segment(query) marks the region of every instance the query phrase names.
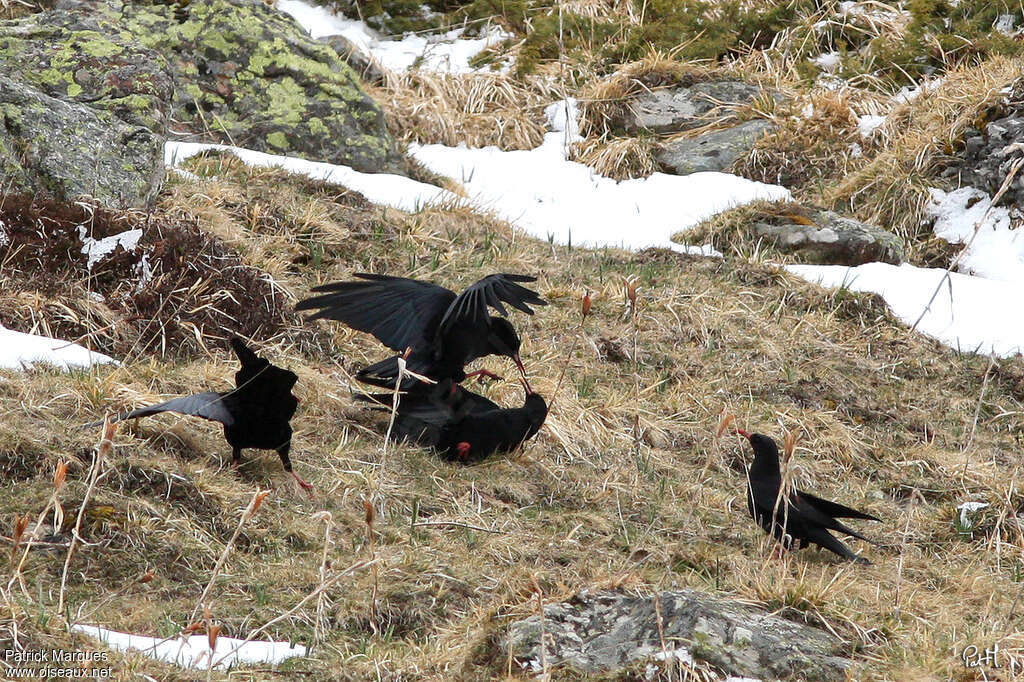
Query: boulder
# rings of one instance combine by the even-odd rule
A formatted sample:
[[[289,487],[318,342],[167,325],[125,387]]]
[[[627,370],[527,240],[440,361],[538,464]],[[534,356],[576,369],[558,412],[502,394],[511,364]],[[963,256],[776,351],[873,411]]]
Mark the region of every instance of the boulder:
[[[45,192],[60,200],[86,194],[115,207],[144,205],[155,193],[163,178],[163,149],[173,89],[171,73],[165,60],[153,51],[115,36],[100,33],[98,24],[90,16],[64,17],[55,24],[56,12],[47,12],[0,24],[0,164],[7,192]]]
[[[635,133],[643,131],[664,134],[678,132],[698,127],[713,120],[713,110],[723,106],[734,106],[748,104],[768,91],[773,97],[777,95],[758,86],[738,81],[706,81],[687,87],[670,88],[647,91],[630,99],[622,115],[622,120],[618,122],[627,133]]]
[[[693,138],[673,140],[664,143],[655,153],[655,158],[665,172],[680,175],[709,171],[724,171],[729,169],[736,161],[750,153],[758,139],[763,135],[775,129],[775,125],[768,120],[758,119],[744,122],[728,128],[713,130]]]
[[[359,78],[331,46],[310,37],[292,18],[261,0],[193,0],[183,6],[173,2],[122,2],[118,0],[60,0],[62,9],[47,13],[49,22],[61,25],[79,21],[82,15],[94,16],[102,33],[142,45],[165,57],[174,76],[173,128],[176,133],[190,133],[200,140],[237,145],[269,153],[291,155],[350,166],[365,172],[400,170],[401,158],[387,129],[382,111],[363,90]],[[60,72],[53,77],[67,80],[68,75]],[[80,73],[69,77],[77,82]]]
[[[617,672],[646,660],[671,658],[685,662],[700,661],[713,665],[727,675],[767,679],[845,680],[852,661],[843,657],[844,643],[820,629],[775,616],[745,604],[693,590],[666,591],[654,596],[636,596],[612,592],[582,593],[569,602],[544,605],[544,652],[540,647],[541,620],[537,615],[512,624],[504,644],[508,653],[521,667],[540,672],[545,662],[550,668],[569,667],[588,674]],[[662,628],[659,633],[658,614],[660,610]]]
[[[799,213],[775,214],[754,221],[750,228],[753,237],[770,242],[775,249],[784,253],[797,254],[802,262],[854,266],[870,262],[901,263],[904,257],[904,243],[898,236],[877,226],[855,220],[827,210],[803,209]]]
[[[385,79],[384,71],[372,58],[361,50],[357,45],[347,38],[341,35],[331,35],[319,39],[331,46],[344,61],[366,82],[377,84],[383,83]]]

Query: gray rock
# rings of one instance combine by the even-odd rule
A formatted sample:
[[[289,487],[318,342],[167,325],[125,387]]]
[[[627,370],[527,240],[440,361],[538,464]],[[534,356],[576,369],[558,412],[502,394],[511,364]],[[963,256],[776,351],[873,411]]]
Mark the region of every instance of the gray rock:
[[[766,92],[761,87],[739,81],[707,81],[688,87],[671,88],[648,91],[633,98],[629,101],[620,124],[625,131],[631,133],[646,131],[657,133],[672,133],[691,129],[707,123],[714,117],[708,117],[717,107],[747,104]]]
[[[616,672],[633,664],[663,656],[662,641],[669,655],[684,660],[692,659],[709,663],[728,675],[772,679],[845,680],[852,661],[842,656],[843,643],[824,631],[775,616],[742,603],[716,597],[694,590],[662,592],[656,597],[641,597],[611,592],[582,593],[569,602],[548,604],[544,607],[545,646],[543,656],[539,646],[541,623],[538,615],[512,624],[505,642],[508,653],[523,667],[540,671],[543,659],[551,667],[567,666],[587,673]],[[659,634],[657,609],[660,609],[663,633]]]
[[[986,113],[991,119],[983,127],[967,129],[964,133],[956,156],[940,175],[960,187],[971,186],[994,196],[999,190],[1017,159],[1024,155],[1024,78],[1020,78],[1011,88],[1005,100]],[[1024,211],[1024,173],[1018,173],[999,202],[1000,205],[1012,205]]]
[[[0,166],[7,191],[44,192],[59,200],[89,194],[101,202],[116,207],[145,205],[155,193],[163,177],[163,149],[172,95],[172,78],[165,60],[143,46],[99,33],[98,26],[88,15],[60,26],[48,21],[55,13],[42,13],[0,24]]]
[[[665,172],[682,175],[705,171],[723,171],[728,169],[739,159],[749,153],[758,139],[767,132],[775,129],[775,125],[767,120],[759,119],[741,123],[733,127],[711,131],[694,138],[671,141],[664,144],[655,154],[655,158]]]
[[[770,242],[775,249],[784,253],[797,254],[803,262],[854,266],[869,262],[879,261],[894,264],[902,263],[905,249],[903,242],[898,236],[877,226],[855,220],[827,210],[805,209],[798,215],[773,215],[770,220],[757,220],[750,227],[753,236]]]
[[[175,2],[123,2],[119,0],[62,0],[64,9],[34,15],[51,26],[72,29],[87,20],[94,23],[100,39],[112,36],[160,54],[173,76],[174,94],[172,117],[176,133],[191,133],[194,139],[231,144],[267,152],[348,165],[362,171],[402,171],[401,157],[387,129],[382,111],[365,92],[357,75],[330,46],[309,36],[291,17],[260,0],[192,0],[183,6]],[[50,78],[80,85],[85,71],[65,69],[63,63],[52,63]]]
[[[370,56],[365,53],[353,42],[341,35],[333,35],[321,38],[320,40],[330,45],[345,62],[366,82],[377,84],[383,83],[385,76],[383,70]]]

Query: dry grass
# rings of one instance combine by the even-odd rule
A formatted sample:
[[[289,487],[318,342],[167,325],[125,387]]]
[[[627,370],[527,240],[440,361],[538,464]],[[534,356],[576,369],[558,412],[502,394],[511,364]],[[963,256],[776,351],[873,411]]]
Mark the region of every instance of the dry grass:
[[[954,151],[956,144],[966,129],[976,124],[980,116],[1002,96],[1000,91],[1019,77],[1024,60],[996,57],[977,66],[959,68],[948,73],[937,87],[895,110],[878,133],[879,138],[875,144],[880,151],[854,172],[841,176],[823,193],[826,202],[846,207],[860,217],[889,227],[912,242],[920,237],[927,186],[939,184],[937,172]]]
[[[480,74],[466,75],[411,72],[406,74],[388,73],[384,84],[370,89],[376,100],[382,104],[394,134],[398,139],[426,144],[444,144],[452,146],[462,143],[474,147],[493,145],[505,150],[530,149],[539,145],[545,131],[544,107],[552,100],[549,86],[538,80],[535,84],[525,84],[504,74]]]
[[[169,636],[184,627],[255,490],[274,489],[260,510],[239,532],[210,591],[213,615],[227,636],[243,635],[281,615],[266,635],[318,644],[311,657],[283,664],[286,675],[322,679],[478,679],[504,676],[508,660],[494,648],[509,619],[533,613],[539,589],[546,603],[588,588],[610,587],[647,592],[657,587],[692,586],[750,600],[832,629],[849,642],[858,662],[857,679],[970,679],[951,647],[999,642],[1004,651],[1019,646],[1014,603],[1024,569],[1016,447],[1024,405],[1024,362],[1006,359],[991,370],[979,404],[987,360],[950,351],[906,332],[874,297],[818,289],[765,266],[686,257],[659,250],[635,254],[550,247],[467,211],[434,209],[411,215],[381,209],[337,190],[209,157],[191,169],[220,179],[173,186],[156,215],[187,210],[253,267],[267,267],[291,299],[318,283],[362,270],[399,273],[460,287],[491,271],[533,272],[550,305],[531,318],[516,316],[532,384],[551,398],[568,348],[579,333],[579,296],[590,289],[594,302],[546,426],[522,454],[472,467],[451,467],[424,450],[401,446],[381,450],[382,423],[351,403],[348,369],[380,357],[382,350],[363,336],[329,323],[288,327],[271,340],[255,339],[263,354],[300,375],[293,459],[298,471],[318,488],[314,501],[293,493],[274,453],[249,453],[239,472],[228,467],[228,448],[213,424],[166,415],[124,426],[83,516],[82,541],[67,579],[67,602],[75,619],[146,634]],[[0,519],[40,512],[51,495],[53,469],[61,459],[70,463],[61,501],[73,519],[83,498],[94,435],[72,428],[101,414],[166,396],[229,386],[236,362],[210,337],[211,354],[171,362],[146,354],[120,367],[65,374],[42,370],[0,373]],[[742,467],[750,447],[714,432],[723,412],[737,414],[737,425],[775,435],[796,432],[795,483],[876,513],[885,523],[867,530],[884,545],[865,549],[875,567],[850,566],[813,551],[770,560],[771,545],[745,515]],[[53,609],[64,553],[33,548],[23,571],[27,590],[13,590],[14,619],[0,620],[0,635],[28,646],[95,646],[66,634]],[[121,678],[201,679],[134,655],[112,655]],[[376,575],[361,569],[337,578],[337,586],[302,602],[336,572],[371,558],[363,499],[373,500]],[[954,506],[968,499],[990,502],[970,537],[957,532]],[[634,326],[621,302],[623,277],[636,278],[640,303]],[[522,391],[510,382],[480,389],[503,405],[520,404]],[[314,259],[304,245],[311,233],[324,246]],[[325,548],[325,510],[335,543]],[[510,370],[494,359],[484,364],[501,373]]]

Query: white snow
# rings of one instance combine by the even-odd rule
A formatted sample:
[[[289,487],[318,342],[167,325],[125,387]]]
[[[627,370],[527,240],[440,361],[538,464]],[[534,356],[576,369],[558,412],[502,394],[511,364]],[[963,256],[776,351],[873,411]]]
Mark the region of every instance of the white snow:
[[[464,30],[460,28],[438,35],[409,34],[398,40],[381,39],[361,21],[348,19],[336,15],[322,7],[311,5],[301,0],[278,0],[277,8],[293,17],[313,38],[340,35],[346,38],[384,67],[394,72],[404,72],[417,68],[425,71],[455,73],[470,73],[476,70],[469,65],[470,60],[482,51],[512,36],[498,27],[489,27],[483,38],[474,39],[461,39]]]
[[[533,150],[503,151],[495,147],[473,148],[410,144],[409,153],[427,168],[462,183],[473,205],[493,212],[534,237],[594,247],[609,246],[636,249],[652,246],[678,248],[669,238],[720,212],[758,199],[775,200],[791,198],[784,187],[759,183],[725,173],[696,173],[685,177],[656,173],[646,178],[619,182],[599,175],[585,165],[568,160],[568,146],[579,139],[575,101],[553,103],[546,111],[552,131],[546,134],[543,143]]]
[[[132,251],[137,245],[143,234],[142,229],[133,229],[98,240],[88,236],[87,229],[84,225],[78,225],[79,237],[83,244],[81,252],[88,257],[87,269],[91,270],[95,264],[115,251],[118,245],[126,251]]]
[[[985,279],[952,272],[949,281],[944,283],[916,330],[960,351],[990,354],[1005,357],[1024,352],[1024,316],[1013,314],[1020,306],[1021,286],[1017,284]],[[851,268],[843,266],[788,265],[787,270],[805,279],[832,288],[843,287],[859,292],[876,292],[884,298],[895,315],[908,325],[913,325],[925,309],[929,299],[943,278],[946,270],[921,268],[906,264],[897,266],[881,263],[870,263]]]
[[[832,51],[834,52],[823,53],[811,59],[811,61],[824,71],[831,73],[837,69],[841,61],[841,57],[840,53]]]
[[[858,130],[862,138],[866,139],[871,137],[876,129],[885,123],[887,116],[871,115],[863,115],[858,117]]]
[[[276,167],[357,190],[370,201],[412,212],[437,203],[467,204],[492,212],[534,236],[577,245],[620,247],[634,249],[656,246],[705,255],[721,255],[709,246],[681,246],[671,241],[670,237],[723,210],[759,199],[789,199],[789,190],[722,173],[699,173],[684,177],[657,173],[647,178],[619,182],[599,175],[585,165],[567,160],[569,145],[578,139],[575,102],[552,104],[547,111],[553,131],[547,134],[542,145],[532,150],[506,152],[493,147],[474,149],[436,145],[410,145],[410,154],[433,171],[461,182],[469,195],[468,200],[440,188],[397,175],[361,173],[344,166],[274,155],[225,145],[167,142],[164,161],[172,167],[189,157],[206,150],[228,151],[252,166]]]
[[[120,651],[135,650],[157,660],[175,664],[184,668],[208,669],[212,662],[215,668],[224,668],[238,664],[251,663],[277,664],[286,659],[306,655],[306,647],[285,642],[261,641],[248,641],[222,636],[217,638],[215,651],[210,652],[207,635],[194,635],[187,638],[176,637],[166,640],[114,631],[94,626],[77,624],[72,626],[73,630],[89,635],[104,642],[112,648]]]
[[[96,364],[117,363],[113,359],[103,354],[91,351],[80,345],[58,339],[10,330],[0,325],[0,368],[20,370],[28,368],[38,363],[48,364],[66,370],[74,368],[86,368]]]
[[[961,526],[966,528],[971,526],[969,515],[981,510],[990,506],[988,503],[974,501],[971,501],[960,504],[956,508],[960,513],[960,522]]]
[[[167,141],[165,148],[165,164],[172,167],[186,159],[207,150],[223,151],[231,153],[250,166],[261,167],[277,167],[318,180],[340,185],[359,192],[372,202],[386,205],[407,211],[415,211],[432,204],[464,201],[454,194],[436,186],[418,182],[403,176],[381,173],[375,174],[363,173],[346,166],[310,161],[295,157],[281,156],[225,145]]]
[[[991,279],[1024,284],[1024,229],[1014,229],[1014,223],[1020,224],[1022,216],[1004,207],[993,207],[988,193],[970,187],[966,187],[947,193],[939,189],[930,189],[931,198],[925,209],[926,215],[935,218],[934,231],[937,236],[953,244],[967,244],[971,239],[978,225],[977,235],[960,260],[958,267],[960,271]]]

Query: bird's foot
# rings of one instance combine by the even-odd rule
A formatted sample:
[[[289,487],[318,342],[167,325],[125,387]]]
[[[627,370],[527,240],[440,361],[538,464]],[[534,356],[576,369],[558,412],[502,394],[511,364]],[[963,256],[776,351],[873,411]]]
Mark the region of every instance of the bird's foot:
[[[293,471],[289,472],[301,488],[312,498],[313,496],[314,487],[310,484],[304,480],[296,473]]]
[[[458,443],[456,447],[459,459],[464,460],[468,458],[471,448],[471,444],[467,442],[463,441]]]
[[[497,380],[502,380],[504,378],[486,369],[482,369],[470,373],[465,376],[468,378],[477,377],[478,381],[482,383],[486,377],[487,378]]]

